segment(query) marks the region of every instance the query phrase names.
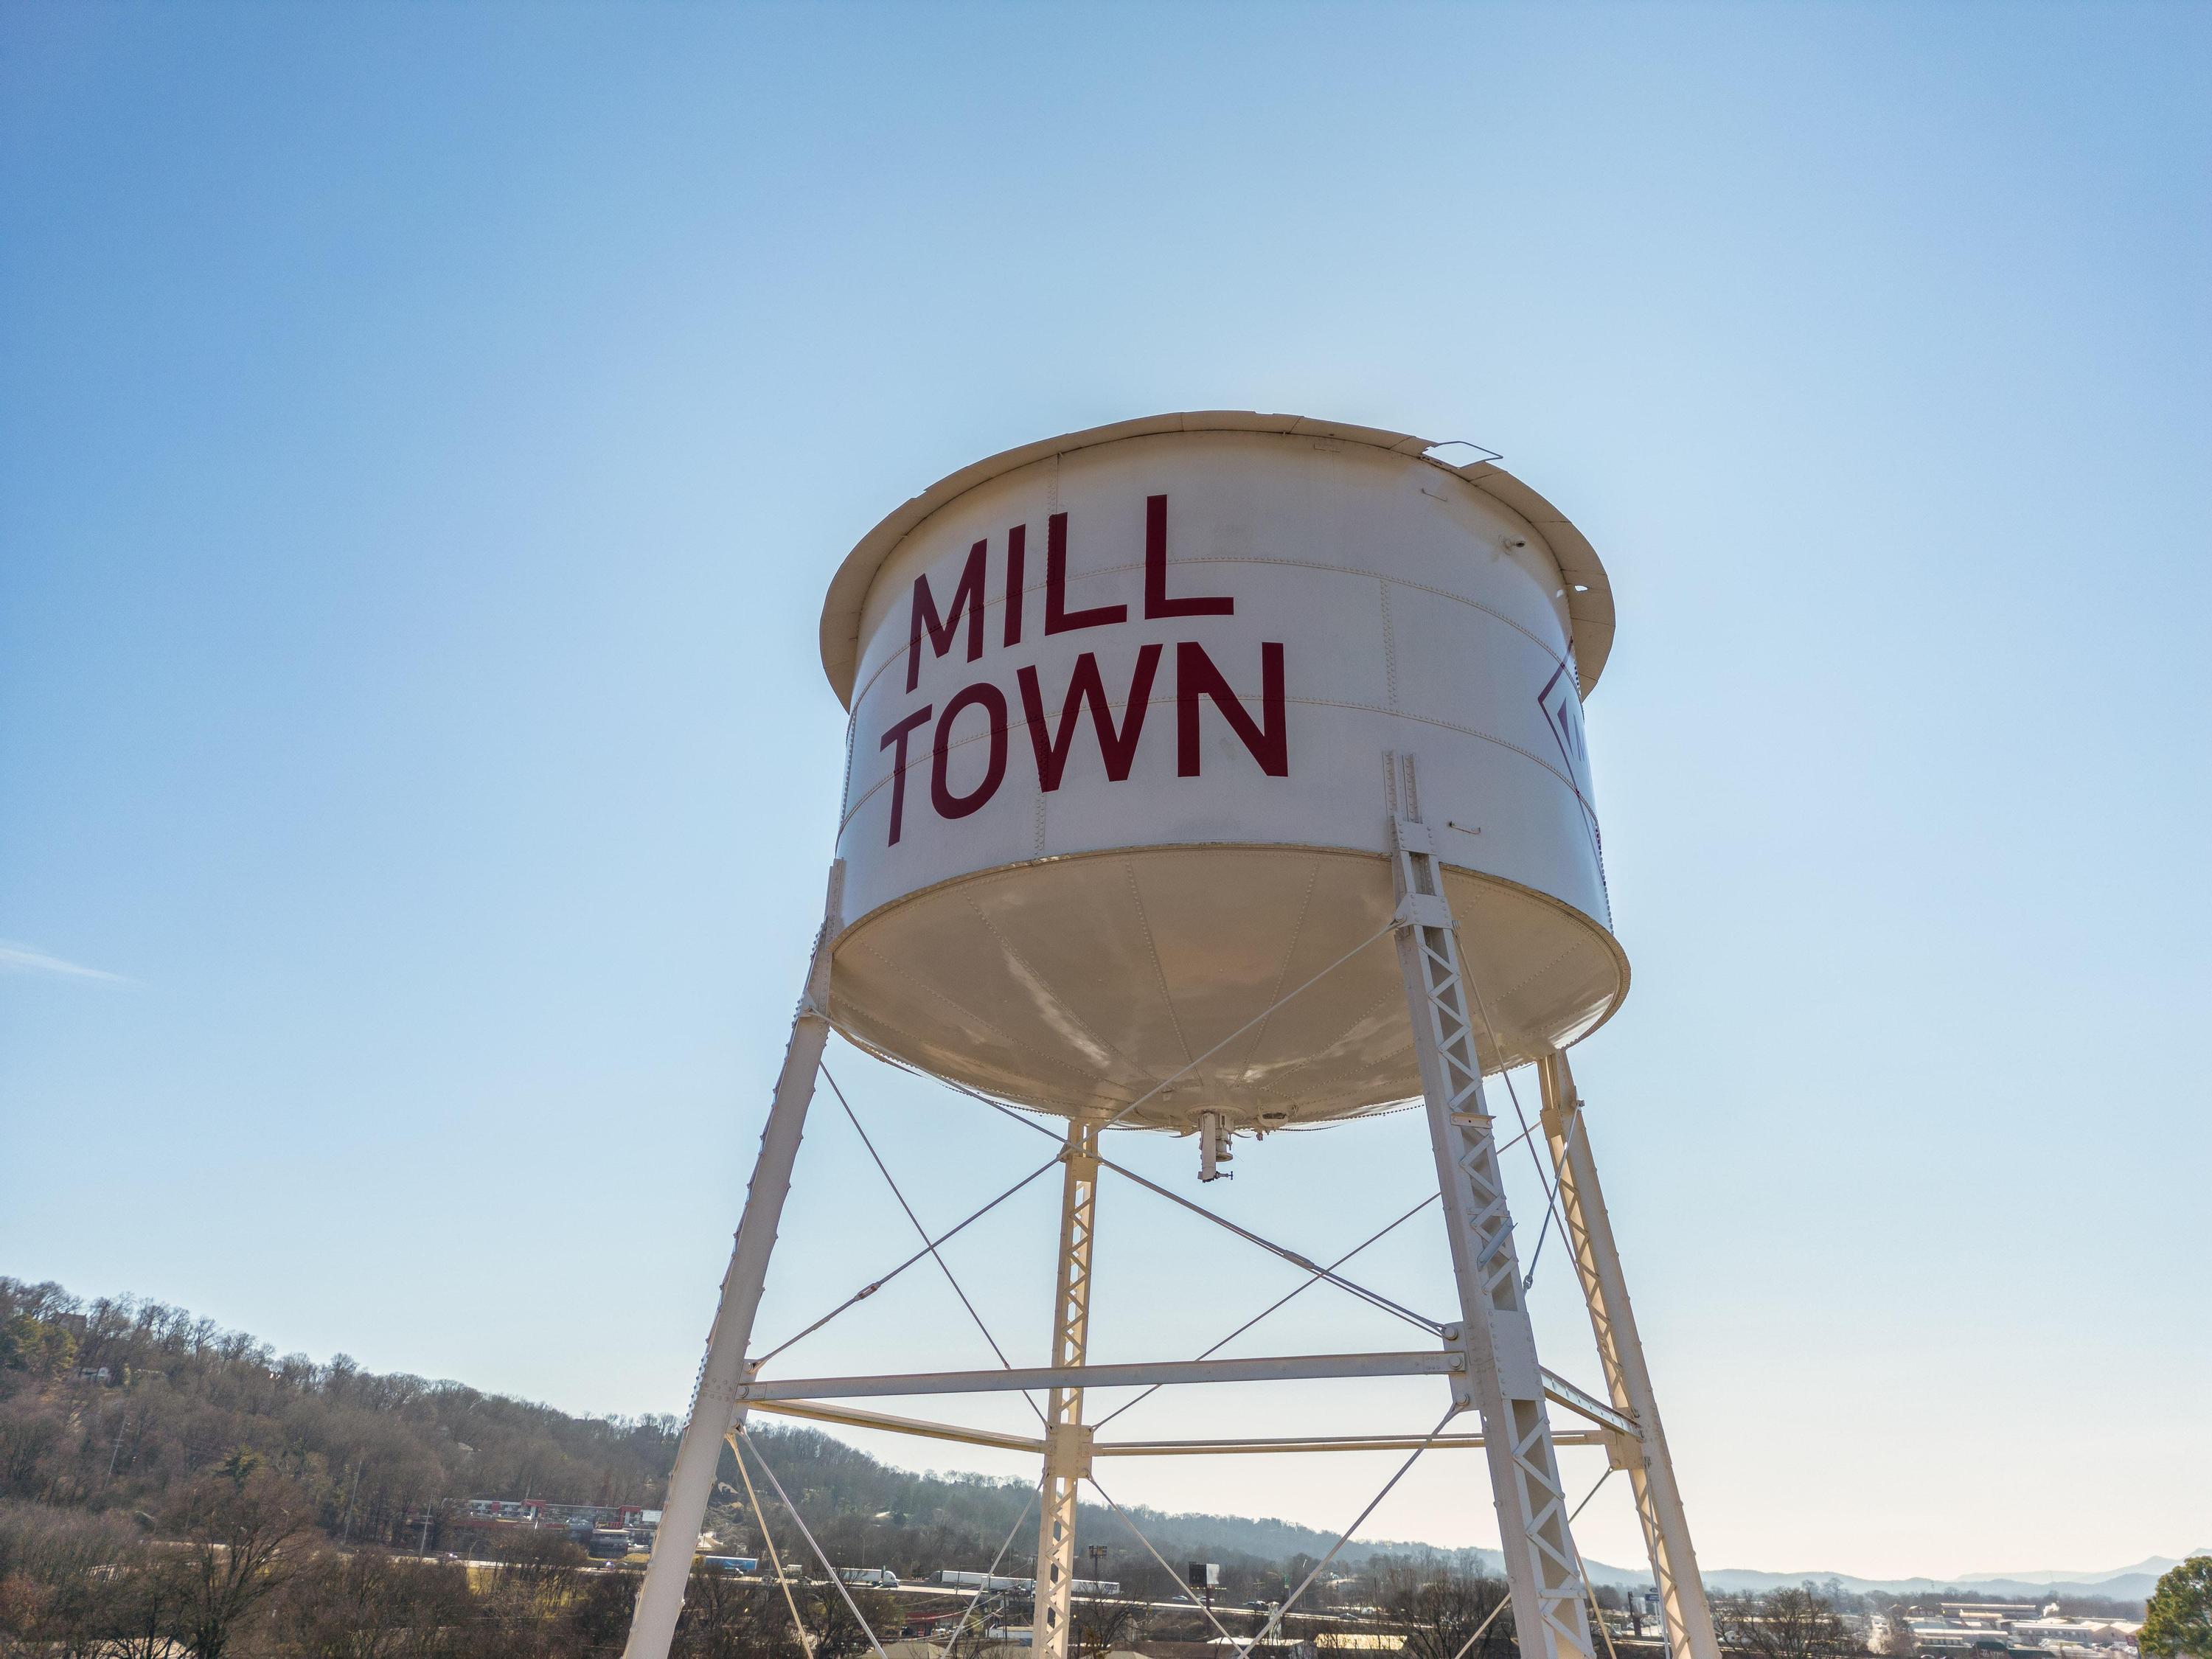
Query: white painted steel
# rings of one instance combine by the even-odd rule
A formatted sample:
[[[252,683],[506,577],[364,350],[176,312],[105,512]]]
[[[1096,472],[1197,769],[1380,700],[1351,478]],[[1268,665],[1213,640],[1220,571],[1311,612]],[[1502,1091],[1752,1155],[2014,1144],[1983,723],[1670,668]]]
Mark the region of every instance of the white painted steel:
[[[1621,1437],[1613,1462],[1627,1469],[1659,1595],[1672,1659],[1720,1659],[1714,1627],[1589,1141],[1585,1112],[1565,1054],[1554,1054],[1541,1066],[1542,1119],[1556,1173],[1563,1224],[1580,1279],[1613,1405],[1632,1419],[1631,1434]]]
[[[1094,1457],[1182,1455],[1270,1455],[1344,1451],[1401,1451],[1483,1449],[1485,1442],[1480,1435],[1438,1435],[1377,1434],[1364,1436],[1261,1438],[1217,1440],[1164,1440],[1097,1443],[1092,1449]],[[1601,1446],[1608,1443],[1605,1431],[1569,1431],[1553,1433],[1554,1444]]]
[[[1529,1659],[1591,1659],[1584,1590],[1553,1448],[1602,1444],[1631,1479],[1667,1604],[1671,1659],[1717,1659],[1697,1570],[1563,1048],[1606,1018],[1626,990],[1627,961],[1612,937],[1578,711],[1613,636],[1610,589],[1589,544],[1547,502],[1492,465],[1448,468],[1406,434],[1221,412],[1156,417],[1031,445],[958,472],[885,519],[840,569],[822,621],[824,667],[853,713],[840,860],[625,1656],[665,1654],[722,1437],[750,1408],[1045,1455],[1045,1574],[1072,1583],[1073,1492],[1093,1457],[1480,1446],[1486,1453],[1516,1624]],[[1052,1366],[771,1382],[752,1378],[744,1352],[830,1022],[860,1042],[952,1079],[1072,1118]],[[1419,1094],[1427,1110],[1462,1310],[1443,1351],[1086,1364],[1099,1126],[1158,1088],[1129,1122],[1188,1132],[1208,1112],[1245,1131],[1324,1123]],[[1085,1388],[1397,1375],[1443,1375],[1482,1434],[1093,1443],[1079,1407]],[[1607,1374],[1610,1406],[1537,1365],[1481,1076],[1522,1060],[1540,1063],[1564,1220]],[[1044,1388],[1056,1391],[1042,1440],[896,1416],[823,1401]],[[1040,1595],[1039,1659],[1055,1659],[1067,1640],[1066,1595]],[[1547,1399],[1597,1425],[1554,1435]]]
[[[1541,1374],[1546,1399],[1561,1405],[1612,1432],[1634,1437],[1640,1431],[1634,1418],[1626,1411],[1610,1407],[1583,1389],[1546,1369]]]
[[[1085,1389],[1079,1382],[1053,1385],[1046,1417],[1031,1649],[1037,1659],[1069,1659],[1079,1482],[1090,1475],[1091,1431],[1083,1421]],[[1097,1124],[1078,1121],[1068,1126],[1051,1353],[1055,1370],[1079,1371],[1086,1364],[1092,1291],[1099,1169]]]
[[[1458,1337],[1467,1364],[1455,1384],[1455,1397],[1480,1413],[1499,1528],[1501,1551],[1523,1659],[1592,1659],[1584,1589],[1545,1405],[1547,1389],[1522,1291],[1508,1204],[1499,1171],[1455,925],[1445,896],[1431,829],[1408,811],[1394,819],[1394,871],[1400,898],[1399,957],[1420,1070],[1462,1321]],[[1415,796],[1414,768],[1407,759],[1397,798],[1405,802]]]
[[[1531,1060],[1594,1029],[1626,994],[1627,960],[1612,937],[1577,693],[1610,647],[1611,599],[1594,553],[1557,511],[1493,465],[1455,469],[1425,457],[1423,439],[1285,417],[1219,413],[1158,417],[1046,441],[969,468],[890,515],[840,570],[823,618],[824,665],[853,712],[840,851],[848,867],[848,927],[836,940],[831,1016],[855,1041],[1000,1097],[1068,1115],[1111,1115],[1166,1079],[1383,924],[1394,906],[1382,753],[1419,748],[1425,820],[1437,827],[1449,902],[1483,946],[1474,963],[1500,1038],[1483,1063]],[[1420,1085],[1390,954],[1378,946],[1349,963],[1146,1103],[1131,1121],[1186,1131],[1208,1109],[1243,1131],[1324,1122],[1411,1097]],[[1095,669],[1099,698],[1078,701],[1073,689]]]
[[[829,941],[836,930],[842,867],[833,864],[823,927],[817,939],[761,1142],[691,1407],[662,1505],[662,1516],[634,1611],[624,1659],[663,1659],[673,1636],[726,1435],[743,1419],[740,1395],[750,1335],[830,1028],[823,1009],[830,964]]]
[[[1045,1443],[1038,1438],[813,1401],[750,1400],[747,1410],[854,1427],[903,1433],[923,1438],[940,1439],[998,1449],[1042,1454]]]
[[[1102,1388],[1451,1374],[1462,1367],[1462,1357],[1456,1349],[1159,1362],[1109,1363],[1086,1365],[754,1381],[738,1391],[741,1401],[836,1399],[1028,1390],[1041,1388]]]

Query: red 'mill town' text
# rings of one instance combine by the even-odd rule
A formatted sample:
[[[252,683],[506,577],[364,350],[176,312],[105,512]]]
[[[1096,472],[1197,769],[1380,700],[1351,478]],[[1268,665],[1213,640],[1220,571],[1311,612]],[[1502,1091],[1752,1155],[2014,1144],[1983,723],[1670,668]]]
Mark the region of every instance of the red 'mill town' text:
[[[878,746],[893,751],[888,843],[902,839],[908,767],[925,726],[928,732],[928,801],[943,819],[963,818],[987,805],[1006,779],[1017,713],[999,685],[981,680],[903,715],[885,732]],[[1157,641],[1140,647],[1116,724],[1112,695],[1094,652],[1081,652],[1065,686],[1051,702],[1036,666],[1022,665],[1015,674],[1019,727],[1026,732],[1040,791],[1058,791],[1086,722],[1111,782],[1128,779],[1167,647]],[[1289,771],[1283,644],[1269,641],[1260,645],[1261,691],[1256,720],[1202,643],[1177,641],[1173,657],[1178,776],[1200,776],[1203,759],[1201,699],[1209,701],[1266,775],[1283,778]],[[925,646],[939,659],[963,645],[966,661],[978,661],[985,650],[988,538],[974,542],[942,606],[926,574],[915,580],[904,689],[917,690]],[[1168,592],[1167,495],[1146,501],[1142,620],[1234,615],[1235,600],[1228,596],[1172,596]],[[1126,603],[1069,611],[1066,592],[1068,514],[1059,512],[1047,520],[1042,634],[1127,625],[1131,619]],[[1026,628],[1026,525],[1006,531],[1001,647],[1018,646]],[[950,755],[963,716],[969,732],[988,741],[982,776],[957,793],[949,779]]]

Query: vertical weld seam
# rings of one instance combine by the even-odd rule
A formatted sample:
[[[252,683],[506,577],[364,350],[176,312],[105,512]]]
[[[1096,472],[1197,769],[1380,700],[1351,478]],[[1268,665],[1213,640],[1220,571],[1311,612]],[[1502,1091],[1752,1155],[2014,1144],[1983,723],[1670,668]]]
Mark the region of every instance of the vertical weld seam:
[[[1319,859],[1309,861],[1307,882],[1291,938],[1285,945],[1269,995],[1267,1012],[1254,1030],[1238,1065],[1248,1067],[1276,1012],[1279,1012],[1282,988],[1302,934],[1318,877]]]
[[[1142,929],[1162,998],[1187,1065],[1193,1061],[1188,1039],[1182,1029],[1158,951],[1156,940],[1144,905],[1133,865],[1125,860],[1122,866],[1126,882]]]
[[[1076,1027],[1097,1043],[1100,1049],[1121,1058],[1136,1077],[1148,1082],[1157,1082],[1152,1073],[1133,1056],[1095,1030],[1047,981],[1044,975],[1019,951],[976,902],[972,894],[963,895],[968,908],[1010,961],[1017,962],[1041,992],[1050,997],[1054,1006]],[[1103,1082],[1114,1083],[1113,1079],[1102,1079]]]

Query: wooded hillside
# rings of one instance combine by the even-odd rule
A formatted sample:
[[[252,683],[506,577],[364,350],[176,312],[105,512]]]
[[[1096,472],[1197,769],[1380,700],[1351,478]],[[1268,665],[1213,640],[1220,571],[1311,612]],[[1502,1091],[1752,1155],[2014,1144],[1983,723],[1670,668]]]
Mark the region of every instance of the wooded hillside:
[[[447,1382],[366,1371],[343,1354],[321,1364],[160,1303],[123,1297],[78,1298],[58,1285],[0,1278],[0,1500],[159,1520],[197,1478],[250,1464],[283,1479],[331,1539],[410,1548],[447,1547],[446,1504],[474,1497],[658,1506],[681,1426],[672,1417],[583,1417]],[[758,1423],[751,1432],[825,1547],[840,1565],[888,1565],[905,1575],[989,1565],[1012,1533],[1002,1571],[1027,1573],[1034,1564],[1033,1521],[1016,1526],[1033,1495],[1029,1482],[902,1471],[821,1433]],[[1296,1556],[1325,1552],[1332,1539],[1287,1522],[1132,1511],[1170,1560],[1196,1554],[1224,1564],[1234,1588],[1261,1588]],[[1085,1505],[1083,1534],[1108,1547],[1107,1575],[1167,1590],[1164,1575],[1115,1516]],[[754,1539],[734,1464],[726,1451],[714,1523],[732,1543]],[[1385,1547],[1376,1544],[1347,1551],[1347,1565]]]
[[[0,1279],[0,1653],[292,1659],[578,1659],[619,1652],[637,1574],[585,1571],[584,1553],[560,1532],[520,1529],[495,1536],[456,1526],[453,1500],[479,1497],[657,1507],[678,1440],[673,1419],[585,1418],[447,1382],[367,1372],[343,1355],[322,1364],[155,1302],[73,1297],[57,1285]],[[1033,1571],[1035,1519],[1029,1482],[903,1472],[818,1432],[760,1425],[752,1437],[836,1565],[888,1565],[910,1579],[945,1567]],[[1285,1522],[1136,1513],[1170,1561],[1188,1554],[1221,1562],[1230,1596],[1277,1595],[1329,1540]],[[695,1577],[678,1646],[685,1659],[805,1659],[779,1601],[711,1573]],[[1138,1597],[1170,1598],[1175,1584],[1115,1517],[1085,1507],[1081,1536],[1106,1545],[1102,1570]],[[866,1649],[862,1634],[819,1578],[796,1595],[812,1659],[851,1659]],[[761,1517],[748,1512],[728,1454],[711,1524],[732,1548],[757,1548]],[[796,1564],[811,1567],[789,1516],[775,1505],[766,1522]],[[454,1547],[509,1564],[491,1572],[437,1559]],[[1134,1639],[1130,1602],[1099,1644]],[[861,1598],[895,1632],[901,1609]]]

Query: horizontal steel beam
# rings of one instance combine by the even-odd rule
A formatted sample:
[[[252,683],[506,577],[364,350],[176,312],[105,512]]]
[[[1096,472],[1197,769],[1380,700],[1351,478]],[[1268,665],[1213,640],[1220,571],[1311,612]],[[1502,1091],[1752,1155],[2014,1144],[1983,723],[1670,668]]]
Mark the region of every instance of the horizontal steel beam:
[[[1458,1352],[1441,1350],[1032,1368],[846,1377],[755,1380],[736,1393],[740,1402],[988,1392],[1041,1389],[1094,1389],[1185,1383],[1301,1380],[1449,1374],[1463,1363]]]
[[[1547,1369],[1541,1372],[1544,1395],[1549,1400],[1607,1429],[1640,1438],[1636,1419]]]
[[[753,1408],[764,1413],[858,1428],[878,1430],[993,1448],[1042,1454],[1044,1442],[1036,1437],[902,1417],[854,1407],[824,1405],[811,1401],[772,1400],[757,1401]]]
[[[1129,1441],[1096,1443],[1095,1456],[1217,1455],[1354,1451],[1409,1451],[1425,1445],[1433,1449],[1480,1449],[1484,1443],[1480,1435],[1446,1435],[1429,1440],[1414,1434],[1375,1434],[1361,1436],[1322,1436],[1212,1439]],[[781,1416],[1041,1455],[1044,1443],[1036,1437],[813,1401],[759,1401],[752,1409]],[[1605,1447],[1609,1440],[1606,1430],[1554,1431],[1554,1444]]]
[[[1435,1449],[1480,1449],[1485,1443],[1480,1435],[1448,1435],[1427,1440],[1417,1434],[1380,1434],[1365,1436],[1256,1438],[1220,1440],[1166,1440],[1098,1443],[1091,1448],[1094,1457],[1120,1456],[1200,1455],[1355,1451],[1407,1452],[1424,1446]],[[1571,1431],[1553,1435],[1554,1444],[1604,1446],[1607,1439],[1603,1431]]]

